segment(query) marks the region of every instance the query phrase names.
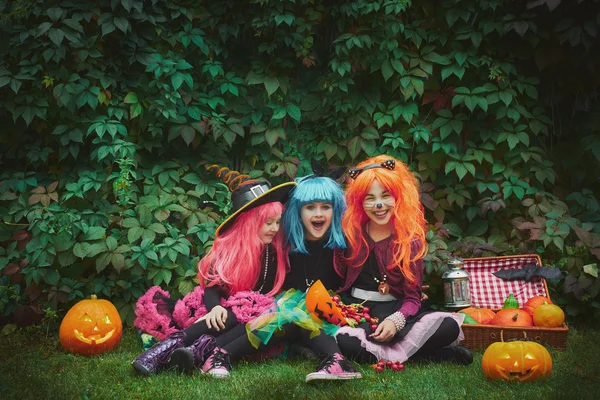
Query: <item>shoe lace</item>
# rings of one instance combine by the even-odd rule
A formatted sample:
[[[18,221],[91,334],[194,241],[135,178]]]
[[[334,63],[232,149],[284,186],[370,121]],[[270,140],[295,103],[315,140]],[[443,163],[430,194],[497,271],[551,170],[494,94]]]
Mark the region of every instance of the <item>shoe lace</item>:
[[[344,357],[336,358],[336,355],[330,355],[321,362],[317,368],[318,372],[323,370],[328,372],[331,367],[336,364],[340,366],[343,371],[348,372],[355,372],[356,370],[350,361]]]
[[[230,356],[228,353],[218,350],[217,350],[213,356],[211,360],[211,367],[214,368],[218,368],[223,367],[229,370],[231,369]]]

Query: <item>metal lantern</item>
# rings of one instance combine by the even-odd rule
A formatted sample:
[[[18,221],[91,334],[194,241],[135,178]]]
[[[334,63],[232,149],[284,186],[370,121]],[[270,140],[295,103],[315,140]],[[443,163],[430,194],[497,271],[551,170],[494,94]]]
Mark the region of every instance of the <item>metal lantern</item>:
[[[449,309],[459,310],[471,306],[471,302],[469,286],[469,274],[463,269],[464,263],[462,259],[452,259],[448,261],[449,270],[442,276],[445,298],[445,307]]]

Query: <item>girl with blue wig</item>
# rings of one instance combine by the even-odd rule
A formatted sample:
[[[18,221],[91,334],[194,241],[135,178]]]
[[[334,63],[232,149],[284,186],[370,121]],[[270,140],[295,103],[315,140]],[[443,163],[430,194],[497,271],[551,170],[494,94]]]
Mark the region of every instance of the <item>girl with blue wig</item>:
[[[336,341],[329,333],[333,334],[337,327],[326,322],[318,323],[308,313],[305,302],[306,293],[313,283],[320,280],[326,288],[334,291],[340,289],[342,282],[334,267],[334,250],[347,248],[342,228],[342,218],[346,208],[344,193],[341,187],[336,181],[344,172],[344,167],[334,169],[327,176],[320,166],[313,160],[313,174],[296,180],[297,185],[290,195],[282,218],[282,222],[286,243],[289,249],[290,268],[286,276],[283,287],[288,290],[277,297],[278,311],[247,324],[248,335],[254,346],[269,343],[273,334],[277,331],[285,331],[284,340],[289,344],[305,347],[323,359],[316,371],[307,375],[306,381],[362,378],[351,363],[342,355]]]
[[[289,247],[290,270],[286,276],[283,289],[295,289],[304,293],[317,279],[321,281],[327,289],[338,290],[341,286],[341,279],[335,271],[333,264],[333,249],[346,249],[346,243],[341,226],[342,218],[346,205],[343,191],[338,183],[331,177],[311,175],[297,180],[297,190],[294,190],[287,204],[286,209],[282,217],[282,221],[286,243]]]

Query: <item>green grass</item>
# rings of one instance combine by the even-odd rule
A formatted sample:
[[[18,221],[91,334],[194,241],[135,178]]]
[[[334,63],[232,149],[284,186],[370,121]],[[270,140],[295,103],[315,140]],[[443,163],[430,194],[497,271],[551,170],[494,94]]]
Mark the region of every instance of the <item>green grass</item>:
[[[551,350],[554,363],[553,373],[547,381],[524,383],[506,383],[486,380],[481,368],[482,352],[476,352],[474,364],[464,367],[447,364],[406,363],[406,371],[377,374],[366,365],[359,367],[364,376],[362,380],[322,383],[309,385],[304,383],[304,377],[317,366],[311,361],[269,360],[261,363],[244,362],[234,365],[232,378],[228,380],[215,380],[199,374],[189,375],[167,372],[149,378],[137,377],[129,363],[139,352],[141,345],[135,333],[127,330],[118,349],[110,353],[93,357],[72,356],[63,351],[56,335],[46,338],[45,331],[38,329],[23,330],[0,338],[0,399],[7,399],[195,399],[256,399],[260,400],[281,399],[401,399],[406,398],[422,400],[431,399],[585,399],[600,398],[600,329],[570,329],[567,351],[561,352]]]

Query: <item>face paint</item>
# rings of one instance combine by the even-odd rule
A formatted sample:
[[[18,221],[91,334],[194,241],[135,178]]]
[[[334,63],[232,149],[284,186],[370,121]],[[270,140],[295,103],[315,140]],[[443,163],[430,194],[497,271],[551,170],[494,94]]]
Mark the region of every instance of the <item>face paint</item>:
[[[380,225],[384,225],[389,222],[393,214],[396,202],[396,201],[392,194],[387,191],[376,179],[371,186],[371,187],[363,202],[363,208],[365,212],[372,221]]]

